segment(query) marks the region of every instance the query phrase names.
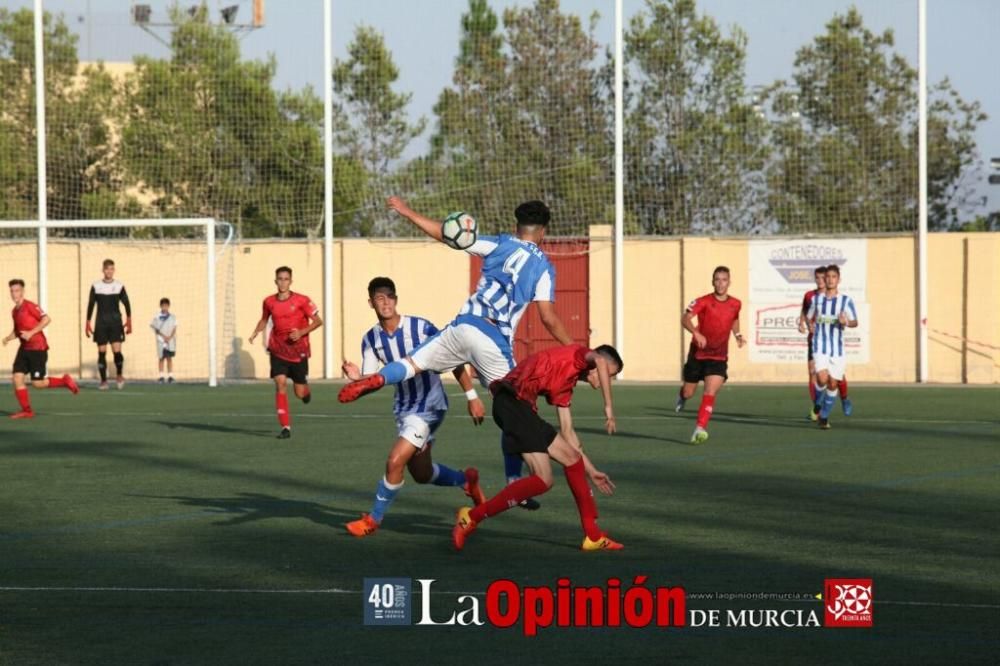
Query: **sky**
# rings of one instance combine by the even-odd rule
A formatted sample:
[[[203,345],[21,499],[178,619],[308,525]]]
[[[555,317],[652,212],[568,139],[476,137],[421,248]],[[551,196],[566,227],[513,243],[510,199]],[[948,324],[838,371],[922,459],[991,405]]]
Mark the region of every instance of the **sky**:
[[[824,31],[825,24],[835,13],[844,13],[853,4],[862,13],[866,26],[877,32],[892,27],[896,38],[896,49],[915,67],[917,63],[917,0],[698,0],[698,11],[712,16],[727,34],[737,24],[748,34],[747,86],[762,85],[790,77],[796,50]],[[449,86],[460,33],[460,18],[469,0],[333,0],[333,57],[342,59],[358,25],[371,25],[381,30],[401,72],[396,91],[412,93],[411,114],[433,121],[432,108],[442,87]],[[1000,77],[995,47],[1000,28],[1000,0],[927,0],[927,38],[928,80],[932,84],[947,76],[965,100],[978,100],[990,118],[980,125],[975,138],[985,165],[975,193],[989,197],[989,210],[1000,210],[1000,186],[986,185],[990,157],[1000,157]],[[243,57],[263,58],[272,53],[277,61],[276,87],[298,89],[309,84],[319,92],[323,81],[323,0],[265,0],[265,27],[242,35]],[[131,0],[42,0],[45,10],[64,14],[71,29],[79,35],[80,60],[129,61],[138,53],[164,57],[168,51],[153,37],[130,23]],[[588,17],[596,11],[601,17],[595,29],[595,39],[611,46],[614,26],[614,0],[561,0],[562,11]],[[252,0],[204,0],[215,17],[223,6],[239,5],[238,18],[249,22]],[[152,7],[154,20],[163,19],[173,0],[141,0]],[[502,7],[531,5],[531,0],[489,0],[499,15]],[[644,7],[644,0],[623,0],[626,19]],[[14,9],[32,6],[31,0],[0,0],[0,7]],[[181,7],[200,0],[180,0]],[[156,29],[166,39],[166,28]]]

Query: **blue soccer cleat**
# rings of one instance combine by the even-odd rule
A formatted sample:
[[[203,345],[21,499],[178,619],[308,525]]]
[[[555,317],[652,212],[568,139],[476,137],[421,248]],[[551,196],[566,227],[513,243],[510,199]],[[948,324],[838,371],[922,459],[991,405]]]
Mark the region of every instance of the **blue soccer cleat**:
[[[842,401],[842,407],[844,415],[848,417],[852,415],[853,411],[853,404],[849,398],[843,398]]]

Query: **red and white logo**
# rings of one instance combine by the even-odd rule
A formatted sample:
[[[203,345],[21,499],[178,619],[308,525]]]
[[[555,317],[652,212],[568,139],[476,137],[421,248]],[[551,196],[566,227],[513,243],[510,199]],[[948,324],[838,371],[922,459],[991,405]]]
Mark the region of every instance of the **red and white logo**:
[[[872,579],[825,579],[823,596],[825,611],[824,627],[873,627],[873,608]]]

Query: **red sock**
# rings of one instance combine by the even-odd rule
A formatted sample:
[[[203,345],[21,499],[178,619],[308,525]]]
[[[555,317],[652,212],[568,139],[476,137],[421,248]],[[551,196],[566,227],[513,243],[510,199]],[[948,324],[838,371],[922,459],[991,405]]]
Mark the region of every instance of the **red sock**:
[[[710,420],[712,413],[714,409],[715,395],[703,394],[697,417],[697,426],[700,428],[705,428]]]
[[[276,393],[276,400],[275,400],[277,415],[280,424],[283,428],[290,426],[290,418],[287,394],[283,393]]]
[[[48,388],[57,388],[66,386],[65,381],[60,377],[50,377],[49,380]]]
[[[516,506],[522,501],[545,493],[548,489],[543,480],[535,474],[520,479],[506,486],[496,495],[483,504],[477,506],[470,511],[470,516],[474,521],[478,522],[490,516],[496,515]]]
[[[603,535],[596,522],[598,516],[596,504],[586,476],[583,460],[581,459],[572,465],[564,467],[565,476],[577,506],[583,530],[587,537],[594,541],[599,540]]]
[[[816,400],[816,387],[814,381],[810,380],[809,385],[809,392],[812,403],[815,404]]]
[[[838,386],[839,390],[840,397],[842,400],[847,398],[848,392],[848,386],[846,376],[842,379],[841,379]]]
[[[28,394],[27,388],[15,389],[15,395],[21,407],[22,411],[31,412],[32,410]]]

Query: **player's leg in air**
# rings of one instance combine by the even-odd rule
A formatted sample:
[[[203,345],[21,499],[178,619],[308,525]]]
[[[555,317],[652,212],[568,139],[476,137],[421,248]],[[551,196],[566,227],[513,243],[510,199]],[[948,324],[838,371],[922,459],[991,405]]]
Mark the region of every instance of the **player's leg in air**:
[[[27,387],[28,378],[31,377],[30,383],[35,389],[56,388],[66,388],[74,394],[79,392],[78,386],[71,376],[67,374],[57,378],[46,378],[47,351],[33,351],[20,349],[15,358],[13,376],[13,383],[15,395],[21,410],[11,415],[11,419],[29,419],[34,417],[35,413],[31,405]]]
[[[364,537],[376,533],[389,507],[404,484],[404,470],[408,468],[411,478],[418,484],[431,484],[439,486],[460,487],[476,506],[486,501],[478,482],[478,472],[473,466],[461,471],[432,461],[431,451],[436,431],[443,421],[445,412],[441,411],[430,414],[412,414],[397,418],[398,437],[387,458],[384,477],[377,482],[373,507],[370,513],[362,514],[361,518],[346,524],[347,531],[357,537]]]
[[[704,443],[708,438],[707,425],[713,413],[716,396],[718,392],[722,387],[725,381],[725,377],[721,375],[711,374],[704,377],[704,388],[697,416],[696,427],[692,435],[691,442],[697,444]]]
[[[825,355],[817,355],[816,359],[817,377],[817,386],[823,386],[817,401],[820,407],[817,413],[817,421],[821,429],[830,429],[829,417],[839,393],[837,375],[842,376],[842,370],[838,370],[840,363],[838,359],[829,357]]]
[[[453,545],[458,550],[462,550],[466,539],[482,521],[504,512],[524,500],[547,492],[553,486],[553,476],[550,458],[563,465],[567,482],[576,503],[584,535],[582,550],[618,550],[624,546],[609,538],[597,524],[597,507],[587,479],[583,458],[577,450],[550,427],[551,431],[555,435],[545,452],[531,451],[522,452],[524,459],[532,473],[506,486],[496,495],[471,509],[463,507],[458,510],[452,534]],[[508,438],[507,450],[525,438],[514,440]],[[544,434],[540,433],[531,439],[537,441],[539,437],[549,438]]]
[[[820,409],[820,400],[825,387],[819,383],[815,367],[811,343],[810,342],[808,359],[809,379],[809,392],[811,400],[810,417],[811,421],[817,421]]]

